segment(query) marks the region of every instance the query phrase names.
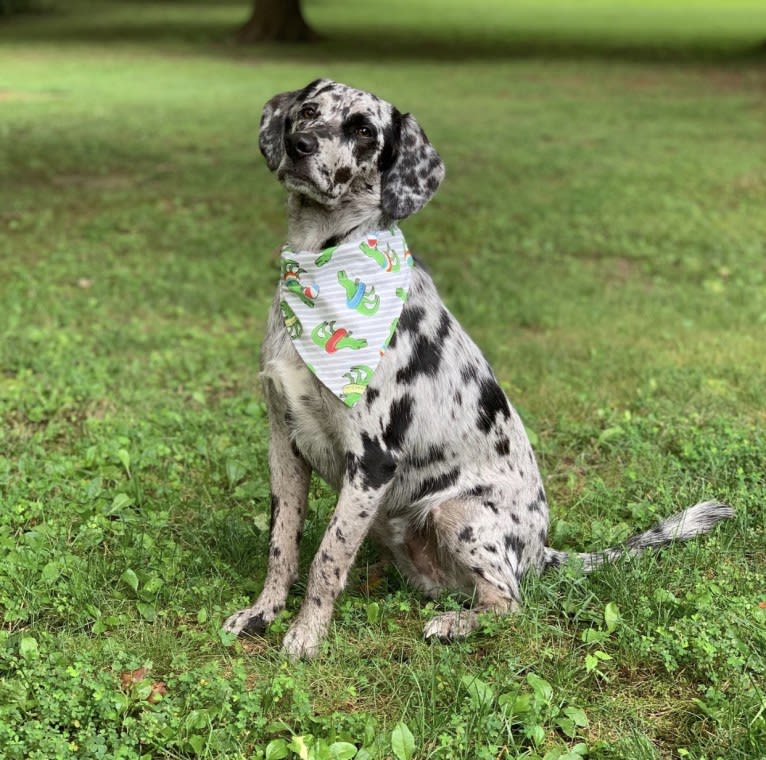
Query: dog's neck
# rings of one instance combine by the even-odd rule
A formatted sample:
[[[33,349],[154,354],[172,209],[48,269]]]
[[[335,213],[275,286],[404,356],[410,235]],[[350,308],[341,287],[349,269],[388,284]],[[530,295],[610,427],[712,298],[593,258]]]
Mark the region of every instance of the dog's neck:
[[[287,244],[294,251],[319,251],[328,246],[337,245],[362,236],[367,232],[388,228],[393,221],[384,215],[372,194],[354,195],[352,199],[333,208],[327,207],[296,193],[290,193],[288,199],[288,227]]]

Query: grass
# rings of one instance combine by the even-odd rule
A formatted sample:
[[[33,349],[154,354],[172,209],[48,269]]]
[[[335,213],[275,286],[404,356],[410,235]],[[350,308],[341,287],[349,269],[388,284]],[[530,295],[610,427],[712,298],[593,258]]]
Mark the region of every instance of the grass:
[[[766,758],[766,546],[765,511],[766,168],[764,161],[766,8],[752,0],[659,2],[487,1],[480,12],[461,2],[388,2],[380,15],[370,3],[308,2],[307,15],[326,40],[315,47],[239,49],[228,42],[246,4],[186,2],[62,4],[57,12],[0,21],[0,584],[0,754],[6,758],[400,758],[719,758]],[[485,351],[531,432],[553,504],[552,542],[559,548],[597,548],[703,497],[728,499],[739,517],[702,541],[607,568],[586,579],[573,568],[527,583],[525,610],[509,620],[489,620],[477,637],[448,648],[422,643],[419,630],[432,611],[393,571],[369,571],[379,553],[366,546],[320,659],[291,666],[279,656],[280,620],[265,639],[240,644],[218,634],[222,618],[256,594],[264,577],[268,522],[267,430],[257,382],[258,345],[276,277],[275,253],[284,233],[283,195],[256,153],[259,110],[266,98],[324,74],[372,90],[416,114],[447,162],[448,178],[433,204],[404,227],[413,246],[426,259],[448,304]],[[333,495],[317,480],[303,549],[306,567],[333,506]]]

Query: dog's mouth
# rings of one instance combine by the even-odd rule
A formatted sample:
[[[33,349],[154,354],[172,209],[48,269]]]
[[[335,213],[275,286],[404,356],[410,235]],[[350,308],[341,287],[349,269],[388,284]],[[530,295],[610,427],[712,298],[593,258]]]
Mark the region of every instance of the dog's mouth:
[[[295,167],[283,166],[277,171],[277,178],[288,191],[304,195],[321,204],[326,205],[332,205],[338,201],[337,195],[328,190],[324,189],[318,185],[315,179]]]

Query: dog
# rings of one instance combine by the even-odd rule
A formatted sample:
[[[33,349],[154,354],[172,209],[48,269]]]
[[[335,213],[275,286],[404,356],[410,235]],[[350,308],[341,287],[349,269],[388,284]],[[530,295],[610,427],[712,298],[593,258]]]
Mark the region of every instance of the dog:
[[[409,292],[389,344],[356,404],[348,406],[314,375],[296,350],[288,332],[279,291],[271,309],[261,358],[263,387],[270,426],[271,523],[267,577],[255,604],[228,617],[223,628],[233,634],[261,634],[285,607],[290,587],[295,582],[311,472],[316,471],[340,496],[310,569],[305,600],[283,639],[283,650],[292,658],[316,656],[331,621],[333,609],[363,540],[369,535],[388,549],[400,571],[411,584],[433,599],[448,590],[471,595],[472,608],[438,614],[425,624],[424,638],[448,641],[466,635],[478,626],[480,613],[506,614],[519,608],[521,576],[564,564],[570,555],[547,546],[548,507],[539,468],[521,420],[506,397],[485,357],[442,302],[427,271],[417,264],[412,268]],[[268,166],[288,192],[288,243],[292,249],[318,253],[389,227],[417,212],[431,199],[445,176],[444,164],[415,118],[372,94],[326,79],[318,79],[300,90],[278,94],[264,105],[258,144]],[[668,518],[616,548],[577,556],[586,572],[618,557],[706,533],[720,520],[735,516],[731,506],[708,500]]]

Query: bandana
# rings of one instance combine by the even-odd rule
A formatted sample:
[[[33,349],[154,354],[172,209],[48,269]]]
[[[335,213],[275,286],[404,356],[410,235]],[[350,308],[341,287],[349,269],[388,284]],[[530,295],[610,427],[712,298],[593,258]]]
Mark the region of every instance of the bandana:
[[[359,401],[394,333],[410,286],[410,271],[413,261],[401,231],[395,228],[370,233],[363,239],[324,249],[320,253],[282,249],[281,257],[280,305],[286,329],[303,361],[322,383],[350,407]]]

